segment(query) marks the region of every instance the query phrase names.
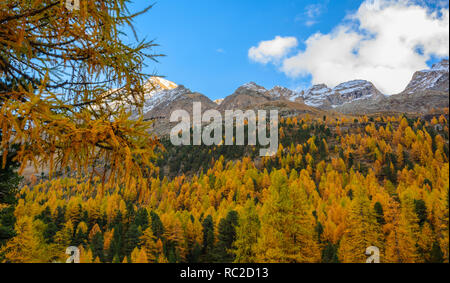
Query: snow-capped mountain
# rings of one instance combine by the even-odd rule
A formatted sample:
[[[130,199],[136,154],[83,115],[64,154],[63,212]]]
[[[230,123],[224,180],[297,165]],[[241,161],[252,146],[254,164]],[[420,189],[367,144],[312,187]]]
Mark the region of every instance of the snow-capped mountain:
[[[303,96],[304,101],[307,105],[324,109],[335,108],[355,101],[364,100],[373,100],[382,98],[383,96],[372,83],[364,80],[356,80],[347,82],[341,84],[332,89],[323,84],[316,85],[307,90]]]
[[[258,85],[254,82],[249,82],[240,87],[236,92],[243,92],[247,90],[252,91],[263,94],[267,92],[267,90],[263,87],[259,85]]]
[[[218,105],[202,94],[194,92],[180,84],[177,88],[163,90],[155,93],[148,99],[144,102],[144,118],[154,121],[152,128],[152,132],[158,135],[168,135],[172,126],[169,122],[172,113],[177,110],[183,110],[188,112],[192,120],[194,102],[201,102],[203,112],[210,109],[216,109]]]
[[[221,99],[214,100],[214,101],[217,105],[221,105],[223,103],[224,99],[223,98]]]
[[[221,110],[236,109],[243,109],[269,102],[278,101],[288,101],[307,104],[306,105],[322,109],[332,109],[355,101],[364,100],[376,100],[385,97],[382,93],[378,91],[372,83],[362,80],[355,80],[338,85],[334,88],[330,88],[323,84],[316,85],[305,91],[300,92],[291,90],[285,87],[277,86],[270,90],[265,89],[264,87],[260,86],[253,82],[245,84],[239,88],[230,96],[225,99],[220,106]]]
[[[152,77],[146,82],[145,87],[146,87],[152,91],[155,92],[163,90],[173,89],[178,87],[179,86],[175,83],[171,81],[164,79],[160,77]]]
[[[420,91],[431,90],[444,91],[449,92],[449,60],[443,60],[438,63],[433,65],[431,69],[419,71],[415,73],[411,81],[408,85],[403,93],[411,94]]]
[[[328,88],[325,84],[318,84],[320,85],[315,85],[310,88],[304,93],[303,97],[305,104],[310,105],[308,106],[318,107],[326,105],[327,105],[329,108],[330,104],[328,100],[328,96],[332,94],[332,89]]]
[[[178,85],[168,80],[164,79],[160,77],[152,77],[144,84],[144,88],[146,92],[144,96],[145,102],[147,102],[147,100],[151,100],[153,96],[163,91],[168,90],[177,89]]]
[[[183,86],[178,86],[173,89],[164,89],[159,91],[155,91],[146,95],[146,99],[144,103],[143,109],[143,113],[148,113],[157,107],[166,107],[172,102],[186,94],[191,93],[191,91]]]
[[[158,77],[152,77],[144,86],[146,91],[144,97],[145,101],[141,112],[136,110],[136,116],[143,112],[146,119],[157,120],[155,132],[166,133],[169,128],[168,118],[174,110],[182,109],[187,111],[192,115],[193,102],[202,102],[202,110],[215,109],[222,111],[228,110],[265,109],[278,109],[281,115],[292,115],[302,113],[313,113],[323,115],[327,109],[344,113],[361,114],[386,111],[393,112],[420,112],[424,113],[434,108],[449,107],[449,60],[444,60],[427,70],[416,72],[406,89],[400,94],[388,96],[383,95],[371,82],[363,80],[355,80],[343,83],[331,88],[324,84],[315,85],[304,91],[296,91],[280,86],[276,86],[269,90],[253,82],[242,85],[231,95],[223,99],[219,99],[214,102],[204,95],[190,90],[183,86]]]
[[[160,77],[150,77],[148,81],[144,83],[143,87],[144,89],[144,102],[147,106],[144,105],[144,109],[138,109],[134,103],[141,101],[142,97],[140,96],[136,96],[128,95],[123,91],[117,92],[122,95],[122,99],[111,101],[107,101],[104,106],[113,109],[117,108],[119,105],[127,107],[132,111],[133,117],[137,117],[141,111],[138,110],[144,110],[143,114],[147,110],[149,110],[145,108],[151,108],[151,106],[157,98],[155,100],[154,96],[165,90],[170,90],[174,89],[178,87],[178,85],[172,82],[167,80]],[[109,92],[114,92],[117,90],[112,90]]]
[[[171,113],[175,110],[185,110],[192,114],[193,102],[201,102],[202,104],[203,111],[216,108],[217,104],[212,101],[207,97],[199,93],[193,92],[180,84],[177,88],[173,89],[164,90],[154,93],[151,98],[145,101],[144,106],[144,114],[146,118],[155,119],[170,118]]]
[[[301,102],[304,100],[301,96],[303,94],[281,86],[276,86],[266,93],[275,99],[284,100],[289,100],[294,101]],[[300,99],[302,100],[298,101],[297,98],[302,98]]]
[[[366,100],[372,100],[370,101],[378,100],[384,98],[384,95],[370,82],[363,80],[355,80],[349,82],[343,83],[335,87],[333,90],[336,93],[330,97],[331,102],[334,107],[357,101]]]
[[[443,60],[434,65],[429,69],[416,72],[407,87],[402,93],[393,95],[374,101],[369,100],[365,101],[352,103],[341,106],[336,110],[346,113],[352,113],[357,114],[362,113],[385,112],[403,112],[426,113],[434,109],[440,109],[449,107],[449,60]]]

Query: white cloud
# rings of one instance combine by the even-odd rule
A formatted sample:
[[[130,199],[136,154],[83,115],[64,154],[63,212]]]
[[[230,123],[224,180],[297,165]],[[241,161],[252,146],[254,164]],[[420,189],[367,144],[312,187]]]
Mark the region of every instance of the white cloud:
[[[366,0],[355,13],[348,16],[346,22],[341,24],[328,34],[317,33],[308,38],[305,43],[306,48],[295,56],[283,59],[280,69],[289,76],[294,77],[305,76],[311,74],[313,84],[324,83],[332,87],[340,83],[355,79],[364,79],[372,81],[381,91],[387,94],[393,94],[401,92],[407,85],[415,71],[427,68],[426,62],[433,56],[444,57],[449,57],[449,12],[448,8],[432,11],[425,6],[417,4],[417,1],[397,0]],[[271,60],[261,60],[266,63]]]
[[[294,37],[286,37],[276,36],[274,40],[265,41],[261,41],[257,47],[251,47],[248,52],[248,55],[251,60],[259,63],[266,64],[270,62],[274,63],[278,62],[282,59],[294,48],[298,46],[298,40]]]
[[[296,21],[302,21],[306,26],[310,27],[318,23],[317,19],[323,12],[325,8],[326,7],[322,4],[313,4],[306,6],[304,10],[304,13],[296,17]]]
[[[312,4],[305,7],[305,12],[306,16],[310,18],[314,18],[318,16],[322,13],[323,6],[320,4]]]

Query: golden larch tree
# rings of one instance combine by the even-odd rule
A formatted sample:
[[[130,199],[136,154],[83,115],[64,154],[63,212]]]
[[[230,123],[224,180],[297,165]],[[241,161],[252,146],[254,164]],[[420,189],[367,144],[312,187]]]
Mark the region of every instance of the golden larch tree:
[[[133,14],[128,9],[129,0],[80,1],[79,9],[66,9],[66,0],[19,1],[5,0],[0,2],[0,124],[1,138],[0,149],[5,157],[12,144],[20,144],[16,159],[22,163],[22,169],[31,162],[36,167],[49,168],[50,173],[67,168],[90,176],[99,175],[105,181],[121,180],[127,183],[132,175],[140,178],[153,168],[152,161],[157,143],[148,132],[149,123],[139,119],[130,119],[130,108],[140,109],[144,100],[144,93],[152,89],[152,85],[144,85],[148,77],[143,72],[147,59],[154,60],[157,55],[150,53],[154,42],[125,39],[125,32],[134,30],[132,20],[149,9]],[[97,163],[102,163],[102,167],[110,170],[96,168]]]

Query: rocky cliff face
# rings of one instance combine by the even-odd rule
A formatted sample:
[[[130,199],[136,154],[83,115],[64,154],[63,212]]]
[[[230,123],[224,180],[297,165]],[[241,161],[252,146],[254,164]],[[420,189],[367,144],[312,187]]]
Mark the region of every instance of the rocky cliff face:
[[[274,88],[266,92],[273,100],[290,100],[296,102],[303,102],[303,98],[301,94],[297,92],[281,86],[275,86]]]
[[[231,95],[224,99],[219,108],[221,110],[226,110],[243,109],[254,108],[260,105],[272,102],[281,101],[289,101],[298,102],[302,103],[302,97],[296,92],[287,88],[279,86],[276,86],[272,89],[268,90],[261,86],[260,86],[253,82],[251,82],[240,87]]]
[[[219,106],[204,95],[196,92],[193,92],[182,85],[180,85],[172,89],[165,89],[154,93],[146,99],[143,109],[144,119],[150,120],[154,121],[152,128],[152,132],[160,136],[169,134],[173,125],[170,122],[170,117],[173,112],[177,110],[183,110],[187,111],[192,119],[194,102],[202,102],[202,112],[211,109],[215,109]]]
[[[430,69],[416,72],[405,90],[399,94],[388,96],[382,99],[375,101],[364,101],[360,103],[352,103],[336,109],[344,113],[361,114],[380,112],[399,112],[426,113],[433,109],[439,109],[449,107],[449,64],[448,60],[444,60],[434,65]]]
[[[249,107],[268,102],[272,100],[270,96],[265,88],[260,86],[253,82],[251,82],[240,87],[231,95],[225,98],[218,109],[223,110],[246,109]]]
[[[172,112],[176,110],[185,110],[191,114],[192,112],[194,102],[202,102],[202,111],[216,108],[217,104],[204,95],[199,93],[193,92],[181,85],[176,88],[169,90],[164,90],[157,93],[144,103],[144,108],[145,118],[150,119],[169,119]]]
[[[355,80],[349,82],[343,83],[332,89],[323,84],[316,85],[306,91],[303,97],[304,100],[307,105],[324,109],[329,109],[338,108],[346,104],[353,103],[357,101],[370,100],[376,100],[385,97],[376,88],[372,83],[362,80]]]
[[[406,88],[402,93],[409,94],[417,93],[417,92],[430,90],[435,91],[440,91],[449,92],[449,60],[444,60],[433,65],[431,69],[419,71],[415,73],[411,81]]]
[[[332,93],[332,89],[328,88],[325,84],[319,84],[313,86],[304,92],[303,99],[305,103],[306,104],[313,107],[324,108],[330,108],[331,104],[329,100],[328,101],[328,96]]]

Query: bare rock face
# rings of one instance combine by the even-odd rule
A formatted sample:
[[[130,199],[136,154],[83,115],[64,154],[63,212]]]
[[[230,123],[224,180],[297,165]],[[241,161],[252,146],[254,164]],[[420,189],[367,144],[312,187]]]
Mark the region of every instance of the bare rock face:
[[[313,87],[307,90],[303,97],[306,104],[310,106],[317,107],[323,109],[329,109],[338,108],[344,105],[356,102],[356,101],[373,100],[383,99],[384,95],[376,89],[376,87],[370,82],[362,80],[356,80],[344,83],[343,83],[332,89],[323,84],[313,86]]]
[[[389,106],[392,110],[394,102],[401,104],[400,109],[411,112],[420,112],[425,113],[433,109],[445,108],[449,107],[449,60],[443,60],[440,62],[433,65],[431,69],[420,71],[415,73],[411,81],[406,88],[401,94],[391,96],[388,100]]]
[[[144,113],[145,118],[152,119],[158,119],[162,118],[169,119],[173,111],[178,110],[184,110],[191,114],[192,114],[193,102],[201,102],[203,110],[214,109],[218,106],[207,97],[202,94],[193,92],[181,85],[176,88],[171,90],[164,90],[154,95],[151,99],[146,101],[144,107]]]
[[[449,96],[448,92],[439,91],[433,90],[425,90],[407,94],[403,93],[396,95],[390,96],[386,101],[381,104],[376,109],[380,112],[384,110],[395,112],[425,113],[427,113],[435,109],[440,109],[449,107]]]
[[[160,136],[169,134],[173,125],[170,122],[170,118],[172,113],[177,110],[185,110],[190,114],[191,120],[193,117],[193,106],[195,102],[201,102],[202,108],[202,112],[212,109],[216,109],[218,105],[202,94],[190,90],[181,85],[174,89],[165,90],[155,93],[150,99],[146,100],[144,107],[144,118],[154,121],[152,132]]]
[[[332,105],[336,107],[349,103],[352,103],[356,101],[367,100],[373,101],[378,100],[384,98],[384,95],[370,82],[362,80],[356,80],[352,81],[338,85],[333,90],[334,94],[330,96],[330,100]]]
[[[301,103],[303,99],[300,94],[294,91],[284,87],[280,86],[275,86],[275,87],[268,91],[267,94],[274,100],[288,100]],[[298,101],[297,98],[301,98]]]
[[[433,65],[431,69],[427,70],[419,71],[415,73],[411,81],[403,92],[403,93],[410,94],[417,93],[417,92],[430,90],[437,91],[449,92],[449,60],[443,60],[438,63]]]
[[[398,112],[421,113],[426,113],[434,109],[440,109],[449,107],[449,64],[448,60],[444,60],[439,63],[433,65],[431,69],[416,72],[405,90],[399,94],[388,96],[383,99],[375,101],[365,101],[361,103],[355,103],[346,105],[337,109],[338,110],[345,113],[360,114],[380,112]]]
[[[303,98],[296,92],[285,87],[277,86],[270,90],[265,89],[264,87],[260,86],[253,82],[251,82],[240,87],[231,95],[224,99],[224,100],[220,105],[219,110],[225,110],[244,109],[255,108],[259,105],[271,102],[280,101],[292,101],[300,103],[303,103]]]
[[[251,82],[240,87],[231,95],[224,99],[219,108],[221,110],[225,110],[246,109],[252,106],[271,101],[271,97],[267,94],[267,90],[263,87],[260,86],[253,82]]]
[[[305,104],[306,104],[313,107],[324,108],[331,108],[331,103],[328,98],[332,93],[332,89],[328,88],[325,84],[319,84],[313,86],[307,90],[306,91],[303,97]]]
[[[290,101],[295,102],[302,104],[305,104],[304,95],[305,95],[305,91],[302,91],[298,92],[298,91],[294,93],[289,99]]]

